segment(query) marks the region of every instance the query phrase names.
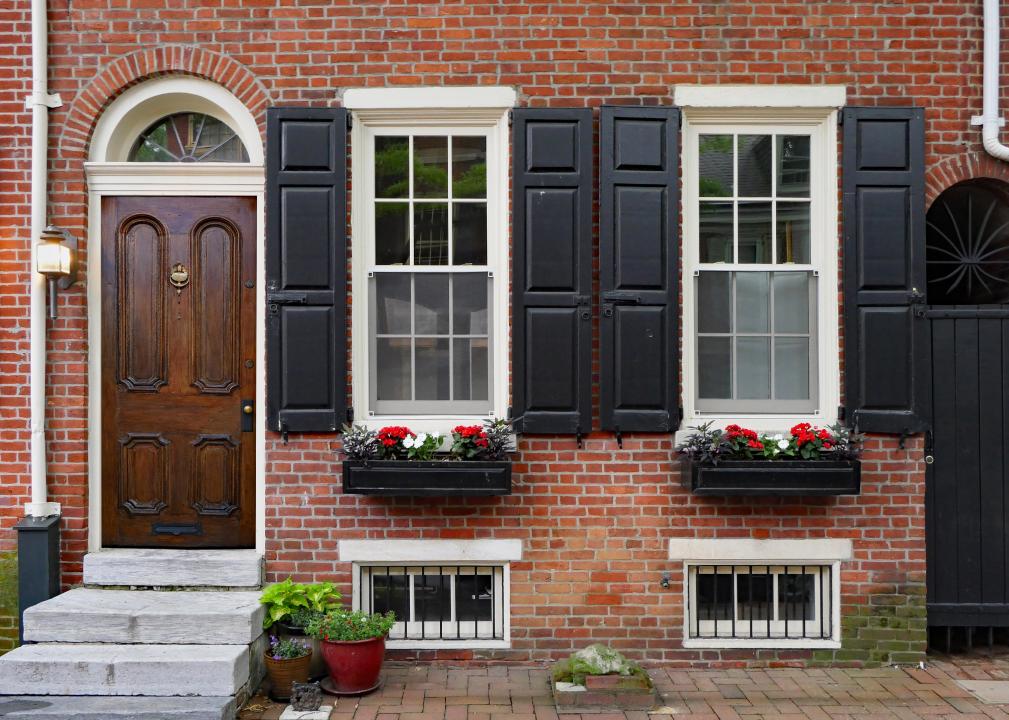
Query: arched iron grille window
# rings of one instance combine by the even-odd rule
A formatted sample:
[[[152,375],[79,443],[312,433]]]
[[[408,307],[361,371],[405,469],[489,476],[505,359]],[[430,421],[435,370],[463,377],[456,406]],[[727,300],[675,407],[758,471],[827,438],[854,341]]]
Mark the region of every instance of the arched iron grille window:
[[[164,117],[146,129],[135,142],[127,158],[132,162],[249,162],[249,156],[243,144],[233,129],[225,123],[211,116],[199,113],[183,112]]]
[[[1009,303],[1009,185],[995,180],[979,179],[962,182],[947,189],[934,202],[927,213],[926,260],[929,303],[935,305]]]

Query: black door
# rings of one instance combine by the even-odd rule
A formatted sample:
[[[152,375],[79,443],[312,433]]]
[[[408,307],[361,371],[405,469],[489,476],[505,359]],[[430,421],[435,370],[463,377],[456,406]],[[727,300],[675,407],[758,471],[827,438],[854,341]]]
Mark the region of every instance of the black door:
[[[928,212],[927,251],[929,307],[924,311],[930,328],[932,447],[927,449],[926,498],[928,624],[933,629],[932,642],[941,648],[954,637],[954,645],[965,646],[974,641],[990,641],[997,629],[1009,627],[1009,230],[1009,204],[1004,186],[988,181],[970,181],[950,188],[939,197]]]

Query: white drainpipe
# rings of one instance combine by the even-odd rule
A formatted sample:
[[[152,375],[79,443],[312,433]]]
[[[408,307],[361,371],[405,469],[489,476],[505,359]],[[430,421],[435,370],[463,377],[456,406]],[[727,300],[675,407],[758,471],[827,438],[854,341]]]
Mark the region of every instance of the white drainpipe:
[[[984,34],[983,61],[983,115],[972,119],[972,125],[981,124],[984,149],[992,156],[1003,161],[1009,161],[1009,147],[999,142],[999,132],[1004,123],[999,113],[1000,75],[999,61],[1000,57],[1000,33],[999,0],[984,0],[983,20]]]
[[[60,514],[60,504],[47,501],[47,464],[45,430],[46,388],[46,278],[36,272],[36,245],[46,224],[47,210],[47,166],[48,110],[61,104],[58,96],[50,96],[47,91],[47,0],[31,0],[32,49],[32,93],[25,101],[32,111],[31,178],[31,212],[30,237],[25,240],[31,244],[30,360],[31,501],[25,505],[26,515],[33,517],[45,517]]]

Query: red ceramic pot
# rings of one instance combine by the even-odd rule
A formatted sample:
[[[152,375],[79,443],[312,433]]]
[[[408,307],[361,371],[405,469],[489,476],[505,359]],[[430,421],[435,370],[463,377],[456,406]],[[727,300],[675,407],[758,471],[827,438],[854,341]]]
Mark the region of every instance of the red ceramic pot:
[[[337,693],[353,694],[366,692],[375,689],[379,683],[379,677],[383,662],[385,649],[385,636],[358,641],[322,641],[322,654],[328,670],[330,682]]]

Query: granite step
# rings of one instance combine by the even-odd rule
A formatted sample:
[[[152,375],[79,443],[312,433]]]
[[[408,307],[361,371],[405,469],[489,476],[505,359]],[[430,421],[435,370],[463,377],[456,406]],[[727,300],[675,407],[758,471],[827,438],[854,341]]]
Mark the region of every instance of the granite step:
[[[45,695],[192,696],[223,697],[236,695],[250,679],[250,648],[242,645],[157,645],[66,643],[24,644],[0,657],[0,695]]]
[[[77,588],[27,609],[24,616],[24,638],[28,642],[145,644],[250,645],[261,633],[265,608],[259,601],[259,591],[135,591]]]
[[[0,698],[0,718],[7,720],[232,720],[236,717],[236,703],[233,697],[112,697],[90,696],[10,696]]]
[[[256,550],[189,550],[143,549],[110,549],[86,554],[84,558],[83,579],[86,586],[102,586],[164,588],[185,587],[258,589],[263,584],[263,558]]]

